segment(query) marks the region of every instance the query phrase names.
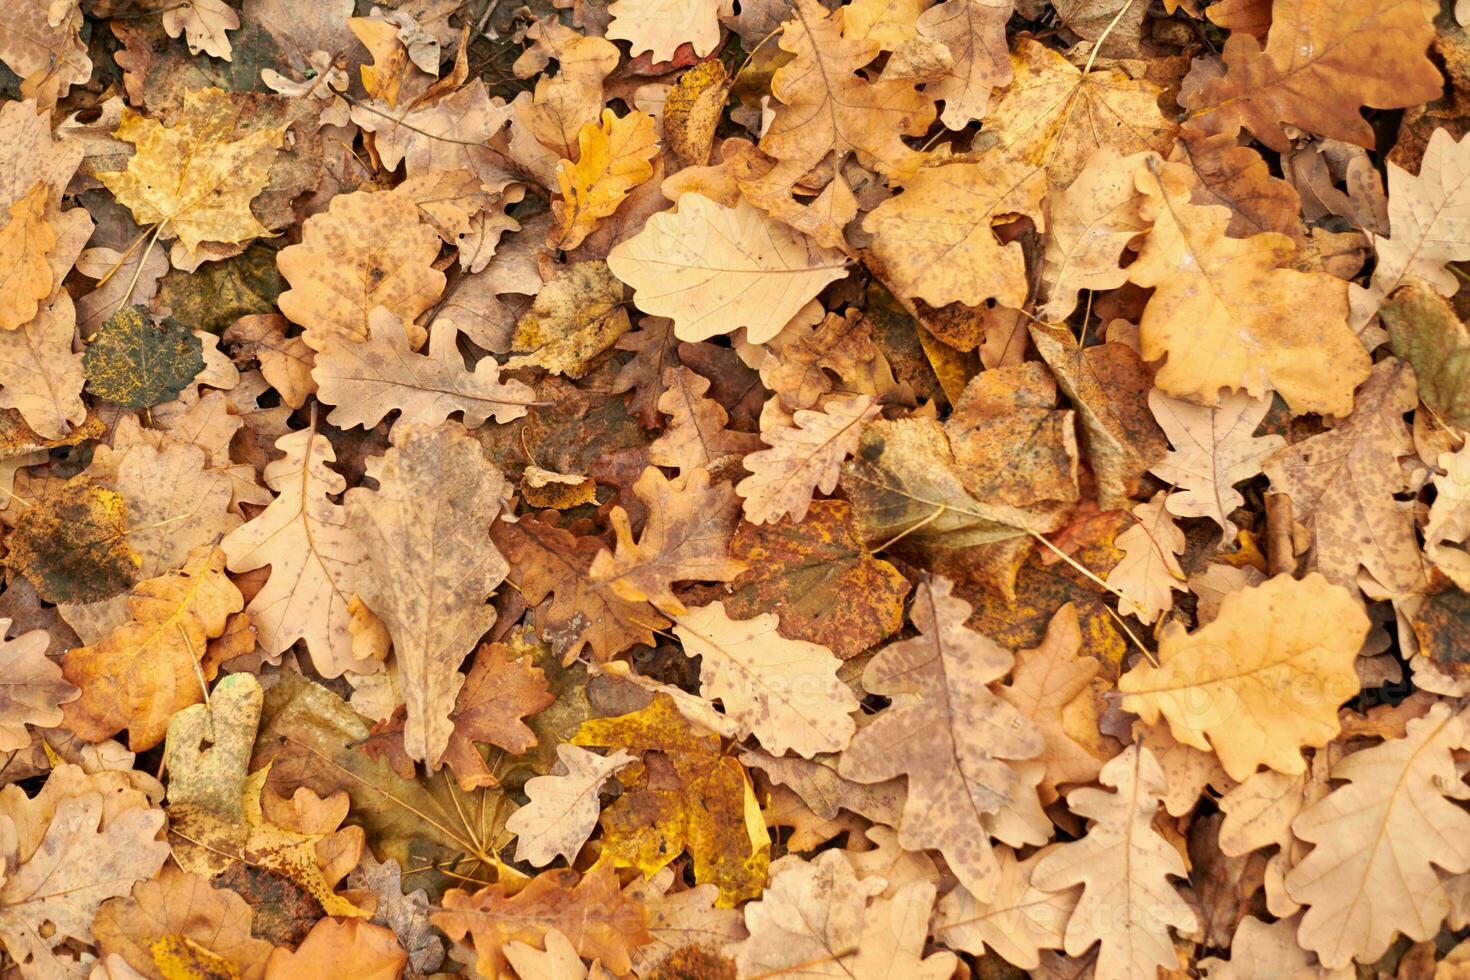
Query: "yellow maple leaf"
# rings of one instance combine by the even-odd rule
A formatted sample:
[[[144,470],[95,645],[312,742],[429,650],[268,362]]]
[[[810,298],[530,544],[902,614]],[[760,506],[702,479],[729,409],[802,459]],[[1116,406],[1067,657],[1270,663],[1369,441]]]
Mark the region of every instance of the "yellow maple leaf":
[[[160,225],[160,231],[177,236],[187,250],[193,254],[202,242],[239,243],[271,232],[250,211],[250,201],[263,189],[286,127],[252,125],[253,102],[212,86],[189,92],[171,127],[127,110],[113,135],[137,147],[125,170],[99,173],[98,177],[141,225]]]
[[[611,109],[604,109],[600,124],[588,123],[578,133],[579,155],[576,163],[564,159],[558,166],[557,175],[561,198],[552,205],[557,224],[548,236],[550,244],[562,249],[574,249],[591,233],[600,219],[612,215],[632,189],[650,178],[653,173],[652,161],[659,149],[653,119],[644,113],[633,111],[620,118]]]
[[[1351,593],[1314,572],[1300,581],[1285,575],[1226,596],[1214,621],[1190,635],[1172,622],[1160,637],[1158,667],[1142,662],[1122,677],[1117,687],[1125,694],[1122,707],[1152,725],[1165,718],[1176,741],[1207,752],[1212,746],[1228,774],[1244,780],[1261,765],[1289,775],[1305,771],[1301,747],[1327,745],[1339,732],[1337,708],[1360,689],[1354,663],[1370,624]]]

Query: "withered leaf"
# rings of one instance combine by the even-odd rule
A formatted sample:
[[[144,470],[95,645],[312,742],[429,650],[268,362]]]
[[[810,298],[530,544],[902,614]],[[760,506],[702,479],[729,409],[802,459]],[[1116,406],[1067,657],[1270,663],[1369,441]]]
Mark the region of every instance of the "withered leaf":
[[[175,398],[204,368],[203,347],[199,338],[185,326],[169,318],[156,322],[140,307],[127,307],[118,310],[105,321],[88,344],[83,361],[89,391],[102,399],[124,407],[145,408]]]

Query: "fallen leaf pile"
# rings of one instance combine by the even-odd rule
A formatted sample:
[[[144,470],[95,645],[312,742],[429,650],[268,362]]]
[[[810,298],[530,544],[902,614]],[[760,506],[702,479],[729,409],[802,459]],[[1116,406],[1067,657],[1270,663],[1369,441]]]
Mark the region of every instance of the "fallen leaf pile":
[[[1006,980],[1470,978],[1470,22],[1470,2],[1245,0],[3,0],[0,25],[0,975],[28,980],[290,980],[482,977],[488,980]]]

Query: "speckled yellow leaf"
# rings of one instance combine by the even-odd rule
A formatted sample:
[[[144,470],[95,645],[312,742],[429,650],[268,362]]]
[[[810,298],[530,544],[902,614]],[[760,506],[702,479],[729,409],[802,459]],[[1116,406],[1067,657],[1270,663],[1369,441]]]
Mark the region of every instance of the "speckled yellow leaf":
[[[553,246],[566,250],[576,248],[596,226],[599,220],[613,214],[632,189],[650,178],[653,173],[652,160],[659,151],[653,118],[641,112],[633,111],[620,118],[611,109],[604,109],[600,124],[589,123],[578,133],[579,153],[577,161],[564,160],[558,165],[557,174],[560,198],[551,204],[557,223],[548,236]]]

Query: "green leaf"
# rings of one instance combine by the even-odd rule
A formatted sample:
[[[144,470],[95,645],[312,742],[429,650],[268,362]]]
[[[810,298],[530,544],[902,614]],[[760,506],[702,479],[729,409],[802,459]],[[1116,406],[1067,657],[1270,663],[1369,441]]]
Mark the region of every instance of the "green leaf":
[[[202,343],[190,330],[171,318],[155,324],[141,306],[118,309],[99,329],[83,357],[88,390],[97,397],[127,408],[146,408],[175,398],[203,368]]]
[[[1388,330],[1394,353],[1412,364],[1418,381],[1419,397],[1443,422],[1470,430],[1470,335],[1448,302],[1430,286],[1418,279],[1410,278],[1406,285],[1396,291],[1379,311]]]

